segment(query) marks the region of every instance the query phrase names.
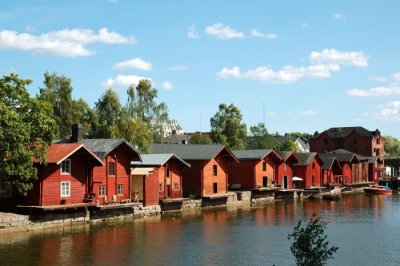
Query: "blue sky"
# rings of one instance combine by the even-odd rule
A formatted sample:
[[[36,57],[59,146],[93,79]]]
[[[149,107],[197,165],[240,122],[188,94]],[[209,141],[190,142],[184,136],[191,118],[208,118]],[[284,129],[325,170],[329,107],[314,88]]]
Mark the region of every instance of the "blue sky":
[[[282,133],[296,131],[312,133],[332,127],[362,126],[370,130],[380,129],[383,135],[390,135],[399,138],[400,104],[400,35],[397,27],[400,23],[399,1],[165,1],[91,0],[47,1],[15,1],[0,2],[0,72],[2,76],[14,72],[33,81],[28,89],[33,97],[43,85],[43,75],[47,70],[72,78],[73,98],[83,97],[92,107],[106,89],[111,87],[119,93],[122,104],[126,99],[126,89],[141,78],[149,78],[159,93],[159,100],[168,104],[170,117],[177,120],[186,132],[210,130],[209,119],[217,112],[219,103],[234,103],[242,112],[244,122],[249,126],[265,121],[269,131]]]

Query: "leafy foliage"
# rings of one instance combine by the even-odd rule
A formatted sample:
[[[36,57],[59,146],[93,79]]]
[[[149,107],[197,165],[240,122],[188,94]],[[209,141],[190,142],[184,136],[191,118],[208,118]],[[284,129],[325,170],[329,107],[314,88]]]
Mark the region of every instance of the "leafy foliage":
[[[244,141],[247,136],[247,131],[246,124],[242,122],[242,115],[240,111],[234,104],[228,105],[223,103],[219,105],[219,111],[210,119],[211,125],[211,138],[214,143],[219,143],[223,144],[232,149],[241,149],[245,148]]]
[[[191,135],[190,139],[190,143],[193,144],[211,144],[212,142],[211,138],[207,135],[199,133],[194,133],[196,134]]]
[[[289,138],[287,140],[281,143],[274,148],[278,151],[288,151],[297,152],[297,147],[293,140]]]
[[[385,158],[400,158],[400,141],[397,139],[393,137],[389,136],[385,136],[384,139],[385,141],[384,146]]]
[[[317,266],[326,264],[327,260],[332,259],[334,254],[339,248],[334,246],[329,246],[329,243],[325,234],[325,230],[327,223],[323,221],[314,213],[308,223],[304,228],[302,225],[301,219],[298,223],[294,228],[294,232],[288,235],[288,239],[294,239],[290,249],[296,260],[296,264],[302,266]]]
[[[0,181],[13,183],[20,194],[25,195],[32,186],[32,181],[37,178],[37,171],[32,162],[33,157],[39,163],[45,163],[45,154],[48,147],[58,135],[58,128],[56,122],[52,117],[52,107],[47,103],[38,99],[31,99],[25,87],[32,81],[19,79],[18,75],[12,74],[0,79]]]
[[[95,111],[97,115],[98,119],[98,126],[96,132],[96,137],[103,138],[117,138],[120,134],[120,123],[122,116],[122,107],[118,96],[114,90],[108,89],[100,98],[95,104]]]
[[[247,149],[275,149],[277,148],[279,144],[274,140],[272,135],[269,134],[267,129],[264,123],[260,123],[257,125],[251,126],[250,129],[250,135],[247,139]]]

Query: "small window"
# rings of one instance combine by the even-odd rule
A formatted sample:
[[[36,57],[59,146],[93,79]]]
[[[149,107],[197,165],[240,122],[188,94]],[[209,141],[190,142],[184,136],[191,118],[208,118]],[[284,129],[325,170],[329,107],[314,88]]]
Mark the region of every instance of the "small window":
[[[213,165],[213,176],[217,176],[217,175],[218,171],[217,173],[218,168],[217,170],[217,165]]]
[[[108,165],[108,175],[115,175],[115,162],[109,162]]]
[[[6,182],[2,182],[1,184],[0,182],[0,198],[11,198],[12,191],[12,187],[11,183]]]
[[[170,171],[168,167],[166,170],[166,177],[170,177]]]
[[[61,162],[61,174],[71,174],[71,160],[69,159],[67,159]]]
[[[312,169],[315,169],[315,162],[313,162],[312,165]]]
[[[117,194],[121,194],[119,195],[124,194],[123,189],[123,184],[118,184],[117,190]]]
[[[98,188],[99,193],[98,191],[99,195],[100,196],[105,196],[105,186],[103,185],[99,185]]]
[[[376,144],[380,144],[380,138],[377,138],[376,140]]]
[[[213,183],[213,193],[218,193],[218,184],[217,183]]]
[[[287,171],[287,164],[285,163],[283,164],[284,168],[284,171]]]
[[[70,182],[68,181],[62,181],[60,184],[60,191],[61,193],[60,192],[61,197],[70,197]]]
[[[159,191],[163,191],[163,184],[161,181],[159,184]]]
[[[263,166],[262,166],[264,173],[267,169],[267,163],[265,162],[263,162]]]
[[[174,182],[173,185],[173,189],[175,190],[179,190],[179,182]]]
[[[328,145],[328,139],[325,138],[324,140],[324,144],[327,145]]]

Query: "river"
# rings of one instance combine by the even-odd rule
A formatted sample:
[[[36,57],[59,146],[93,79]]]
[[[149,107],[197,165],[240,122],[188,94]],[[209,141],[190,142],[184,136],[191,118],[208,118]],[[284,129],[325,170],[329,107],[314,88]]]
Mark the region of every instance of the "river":
[[[344,194],[339,201],[308,200],[278,201],[252,208],[234,207],[197,211],[186,214],[169,214],[165,216],[126,221],[121,221],[98,225],[83,225],[31,232],[16,233],[8,235],[0,235],[0,265],[185,265],[294,265],[294,259],[290,251],[290,242],[287,237],[299,219],[308,219],[315,213],[328,223],[326,233],[331,244],[340,247],[334,258],[327,265],[399,265],[400,237],[400,198],[396,195],[364,195],[364,193]]]

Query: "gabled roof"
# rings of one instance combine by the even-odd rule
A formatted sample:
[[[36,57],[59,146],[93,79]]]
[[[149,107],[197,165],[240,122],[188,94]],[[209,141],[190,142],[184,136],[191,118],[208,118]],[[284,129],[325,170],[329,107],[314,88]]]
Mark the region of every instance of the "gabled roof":
[[[277,153],[281,158],[283,162],[285,162],[289,159],[293,157],[296,162],[299,162],[299,159],[295,153],[290,151],[278,151]]]
[[[235,155],[228,148],[223,145],[219,144],[160,144],[153,144],[152,149],[152,153],[171,153],[175,154],[184,160],[210,160],[214,158],[222,152],[226,153],[236,161],[238,161]]]
[[[60,144],[54,144],[50,145],[46,152],[46,162],[48,163],[52,163],[59,164],[66,159],[67,159],[72,155],[78,152],[83,152],[87,155],[92,159],[96,161],[96,164],[101,165],[103,165],[103,161],[84,145],[80,143],[62,143]]]
[[[341,167],[339,162],[337,159],[334,154],[322,153],[320,153],[318,154],[321,159],[323,163],[322,166],[322,170],[329,170],[334,166],[332,165],[336,164],[340,170]]]
[[[172,159],[177,161],[183,165],[187,167],[191,167],[190,164],[189,164],[176,155],[172,153],[168,153],[166,154],[142,154],[141,156],[142,162],[132,162],[132,165],[139,166],[161,166],[165,164],[170,160]]]
[[[306,166],[310,165],[310,164],[315,157],[321,164],[322,162],[317,153],[315,152],[310,152],[308,153],[296,153],[297,157],[299,158],[299,162],[294,164],[296,166]]]
[[[140,160],[140,155],[139,153],[133,145],[129,143],[126,139],[122,138],[123,139],[84,139],[79,142],[83,144],[86,146],[97,155],[100,159],[105,159],[107,155],[115,149],[122,144],[125,145],[138,155]]]
[[[313,137],[319,137],[322,133],[326,133],[329,137],[334,138],[342,138],[346,137],[352,133],[353,131],[357,132],[360,136],[368,136],[373,137],[380,133],[379,130],[371,131],[368,130],[360,126],[356,126],[358,127],[333,127],[326,130],[320,134],[316,133]]]
[[[254,150],[234,150],[232,151],[235,156],[240,160],[261,160],[268,156],[273,155],[271,156],[278,158],[280,161],[281,159],[281,158],[274,150],[270,149],[256,149]]]
[[[364,157],[360,155],[356,155],[355,153],[342,149],[337,149],[326,153],[334,154],[334,155],[340,163],[341,162],[359,162],[360,160],[359,156],[362,157]]]

